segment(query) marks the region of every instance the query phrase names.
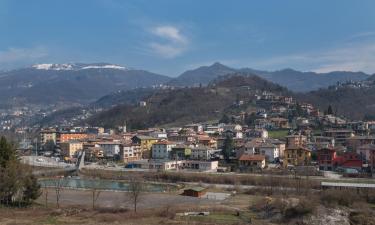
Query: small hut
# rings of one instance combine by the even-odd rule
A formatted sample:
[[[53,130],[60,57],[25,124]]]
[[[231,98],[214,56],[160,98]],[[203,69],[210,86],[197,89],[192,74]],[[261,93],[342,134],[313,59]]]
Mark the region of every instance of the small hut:
[[[194,197],[201,197],[206,194],[206,188],[202,187],[191,187],[193,188],[189,188],[185,189],[182,195]]]

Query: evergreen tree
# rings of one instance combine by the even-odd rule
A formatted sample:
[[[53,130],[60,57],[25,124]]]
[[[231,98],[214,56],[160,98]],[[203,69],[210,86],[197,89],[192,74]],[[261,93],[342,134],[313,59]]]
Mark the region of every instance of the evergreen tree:
[[[331,105],[329,105],[327,111],[328,116],[329,115],[333,115],[333,113],[334,115],[333,110]]]
[[[227,123],[225,124],[230,123],[230,117],[229,119],[228,115],[224,114],[223,116],[219,121],[219,123]]]
[[[234,145],[232,137],[229,135],[227,135],[225,140],[224,141],[223,150],[222,148],[222,153],[224,157],[224,158],[228,163],[230,156],[231,156]]]
[[[40,186],[37,182],[37,180],[32,174],[30,169],[18,161],[14,147],[3,136],[0,139],[0,204],[11,204],[15,201],[21,202],[25,204],[29,204],[40,196]]]

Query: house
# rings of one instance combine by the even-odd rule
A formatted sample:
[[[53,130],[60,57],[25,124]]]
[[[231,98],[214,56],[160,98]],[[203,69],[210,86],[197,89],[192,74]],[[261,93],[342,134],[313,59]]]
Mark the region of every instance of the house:
[[[220,152],[220,150],[213,149],[205,146],[199,146],[191,148],[191,154],[190,158],[196,160],[211,160],[214,156],[214,154]]]
[[[251,155],[243,154],[238,160],[239,166],[241,170],[254,169],[261,169],[265,168],[266,164],[266,161],[265,156],[261,155]]]
[[[136,135],[131,139],[133,144],[135,144],[139,145],[142,151],[142,157],[145,158],[150,158],[151,154],[150,155],[151,151],[152,145],[158,141],[159,141],[159,139],[154,137],[142,135]]]
[[[160,141],[159,141],[152,144],[152,159],[170,159],[171,157],[172,148],[175,146],[176,146],[176,144],[172,142],[164,140]]]
[[[142,152],[140,146],[135,144],[130,143],[128,144],[122,144],[121,146],[120,153],[120,157],[122,160],[122,161],[126,163],[134,161],[141,159],[142,155]]]
[[[368,145],[363,145],[357,148],[356,153],[360,155],[360,159],[361,158],[363,162],[368,163],[371,161],[371,151],[372,153],[375,149],[375,145],[373,144],[366,144]]]
[[[370,152],[369,162],[369,166],[373,174],[375,171],[375,149],[372,149]]]
[[[361,146],[366,145],[375,144],[375,136],[371,136],[373,135],[369,136],[354,136],[347,139],[347,144],[346,146],[350,149],[354,151],[355,151]]]
[[[181,160],[190,159],[191,157],[192,151],[190,146],[184,145],[177,145],[173,147],[172,146],[171,159]]]
[[[77,152],[82,150],[83,148],[83,143],[79,141],[75,140],[70,140],[72,141],[63,142],[65,143],[60,143],[60,147],[62,151],[62,155],[65,157],[72,158],[76,153]]]
[[[58,133],[55,129],[45,129],[41,131],[40,132],[40,143],[43,145],[47,143],[48,141],[52,141],[56,144],[57,143],[57,139]]]
[[[345,152],[340,155],[337,155],[335,159],[334,160],[334,165],[336,168],[339,167],[345,168],[360,169],[362,168],[362,164],[363,164],[362,160],[359,155],[355,152]]]
[[[268,131],[265,129],[250,129],[246,131],[246,136],[250,138],[268,138]]]
[[[286,148],[284,155],[283,165],[286,167],[291,166],[305,166],[310,164],[311,160],[311,150],[301,146],[292,146]]]
[[[280,156],[280,150],[278,146],[274,144],[270,141],[266,139],[262,139],[258,138],[259,139],[253,139],[252,141],[245,143],[242,148],[237,151],[237,157],[241,157],[243,154],[252,155],[261,155],[265,156],[267,161],[270,162],[274,162],[278,160]]]
[[[280,129],[285,129],[289,128],[289,124],[288,119],[276,117],[275,118],[271,118],[269,119],[271,123],[273,128]]]
[[[286,148],[297,147],[301,147],[306,146],[307,142],[307,137],[303,135],[289,135],[285,137],[286,139]]]
[[[334,138],[335,140],[335,144],[340,145],[345,145],[348,139],[354,136],[354,131],[349,129],[329,129],[324,131],[323,136],[330,137]]]
[[[63,143],[72,140],[82,140],[88,138],[89,136],[88,134],[80,132],[61,132],[60,134],[59,132],[58,139],[60,143]]]
[[[118,156],[119,156],[120,152],[120,147],[121,143],[120,142],[110,141],[104,141],[96,143],[96,146],[101,148],[103,151],[104,157],[108,158],[112,158]]]
[[[319,166],[319,170],[323,170],[332,171],[334,168],[334,161],[336,157],[336,150],[332,148],[324,148],[317,150],[317,161]]]
[[[187,124],[189,125],[185,125],[184,128],[188,128],[193,130],[198,133],[204,132],[203,131],[203,125],[199,124]]]
[[[189,188],[185,189],[182,195],[193,197],[199,197],[197,198],[204,196],[206,193],[206,188],[202,187],[191,187],[193,188]]]

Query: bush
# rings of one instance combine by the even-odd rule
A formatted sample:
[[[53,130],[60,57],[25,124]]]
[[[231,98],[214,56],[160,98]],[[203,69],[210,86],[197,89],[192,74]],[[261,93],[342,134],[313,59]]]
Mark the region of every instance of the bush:
[[[331,206],[333,205],[350,206],[356,201],[360,200],[360,198],[354,191],[348,190],[326,190],[321,193],[320,199],[322,203]]]
[[[300,199],[297,205],[291,206],[286,207],[283,213],[284,218],[286,219],[290,219],[299,217],[312,213],[314,210],[316,205],[312,203],[314,202],[313,201],[301,200]]]

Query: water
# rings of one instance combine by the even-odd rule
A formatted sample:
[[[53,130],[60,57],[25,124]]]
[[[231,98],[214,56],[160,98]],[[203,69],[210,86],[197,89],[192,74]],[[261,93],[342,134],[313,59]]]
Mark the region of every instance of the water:
[[[46,179],[37,181],[41,184],[41,187],[56,187],[60,182],[60,186],[65,188],[80,189],[94,189],[92,188],[104,190],[123,191],[129,191],[129,183],[119,181],[103,180],[91,180],[87,179],[69,178],[63,178],[61,179]],[[146,183],[142,186],[145,192],[161,192],[168,191],[175,188],[171,185],[162,184]]]

